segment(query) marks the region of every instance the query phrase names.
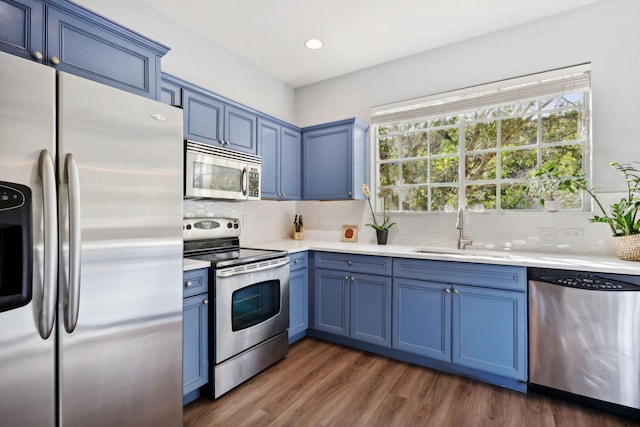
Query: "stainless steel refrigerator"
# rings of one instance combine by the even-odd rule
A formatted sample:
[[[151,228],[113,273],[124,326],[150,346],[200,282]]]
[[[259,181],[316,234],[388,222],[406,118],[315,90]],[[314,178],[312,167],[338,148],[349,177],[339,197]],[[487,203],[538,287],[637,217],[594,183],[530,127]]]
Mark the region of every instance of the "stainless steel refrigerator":
[[[8,426],[182,426],[182,114],[181,110],[6,54],[0,53],[0,424]]]

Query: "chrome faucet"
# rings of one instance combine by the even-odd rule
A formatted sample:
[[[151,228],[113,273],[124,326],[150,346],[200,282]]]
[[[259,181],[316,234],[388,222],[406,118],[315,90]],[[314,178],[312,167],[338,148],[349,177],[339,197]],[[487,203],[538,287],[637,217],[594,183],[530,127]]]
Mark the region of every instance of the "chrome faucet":
[[[467,239],[463,239],[464,220],[463,215],[463,208],[459,207],[457,215],[456,227],[459,231],[457,246],[458,250],[464,250],[467,245],[471,245],[472,241]]]

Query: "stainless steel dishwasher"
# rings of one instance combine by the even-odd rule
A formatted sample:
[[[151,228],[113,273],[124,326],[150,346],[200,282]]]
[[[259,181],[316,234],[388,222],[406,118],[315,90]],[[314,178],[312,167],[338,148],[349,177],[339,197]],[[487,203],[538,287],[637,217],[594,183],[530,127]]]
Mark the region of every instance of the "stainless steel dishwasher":
[[[529,389],[557,395],[635,418],[640,420],[640,276],[600,274],[548,269],[529,269]]]

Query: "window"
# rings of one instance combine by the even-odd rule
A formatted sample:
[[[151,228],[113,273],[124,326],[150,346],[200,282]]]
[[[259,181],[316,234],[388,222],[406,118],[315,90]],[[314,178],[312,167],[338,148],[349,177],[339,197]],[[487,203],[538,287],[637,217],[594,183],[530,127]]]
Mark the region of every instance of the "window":
[[[389,195],[385,199],[387,210],[399,212],[423,212],[456,209],[460,205],[479,210],[498,210],[539,209],[539,203],[527,192],[527,183],[533,171],[546,162],[555,162],[562,173],[574,175],[588,170],[590,99],[589,66],[580,66],[520,78],[372,109],[372,136],[374,147],[376,193]],[[583,198],[581,193],[562,199],[563,209],[583,209]]]

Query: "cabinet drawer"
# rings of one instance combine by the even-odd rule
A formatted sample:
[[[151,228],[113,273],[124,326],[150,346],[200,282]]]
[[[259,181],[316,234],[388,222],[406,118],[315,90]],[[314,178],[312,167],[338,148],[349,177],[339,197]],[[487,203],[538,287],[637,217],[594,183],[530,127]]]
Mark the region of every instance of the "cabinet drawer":
[[[526,267],[511,266],[440,261],[396,258],[393,264],[393,276],[397,277],[457,284],[472,285],[494,288],[523,291],[526,289]]]
[[[289,255],[290,261],[290,270],[293,271],[309,267],[308,266],[308,259],[307,252],[300,252],[294,253]]]
[[[392,269],[392,257],[346,254],[341,253],[323,252],[315,252],[314,257],[315,268],[320,268],[337,270],[349,272],[370,274],[390,276]]]
[[[203,293],[208,292],[208,269],[200,269],[184,272],[183,277],[183,296],[187,297]]]

